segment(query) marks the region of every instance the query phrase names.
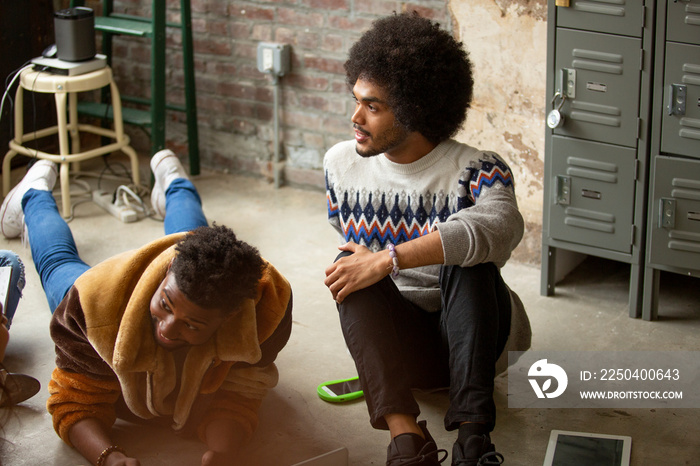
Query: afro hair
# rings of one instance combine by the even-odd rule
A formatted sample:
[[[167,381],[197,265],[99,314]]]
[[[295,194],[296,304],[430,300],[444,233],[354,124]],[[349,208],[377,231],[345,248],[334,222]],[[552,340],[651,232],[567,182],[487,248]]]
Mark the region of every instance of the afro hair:
[[[351,90],[358,79],[367,80],[383,88],[388,96],[388,102],[398,122],[408,130],[418,132],[435,144],[439,143],[455,135],[463,125],[471,102],[473,90],[473,80],[471,63],[462,45],[436,23],[413,12],[396,14],[375,21],[372,26],[351,48],[345,66],[347,83]]]
[[[202,307],[210,309],[217,308],[227,313],[234,312],[245,298],[253,299],[257,296],[258,284],[263,274],[264,262],[256,248],[236,238],[235,233],[227,227],[214,225],[210,227],[198,227],[176,245],[177,255],[171,266],[171,271],[181,292],[192,302]]]

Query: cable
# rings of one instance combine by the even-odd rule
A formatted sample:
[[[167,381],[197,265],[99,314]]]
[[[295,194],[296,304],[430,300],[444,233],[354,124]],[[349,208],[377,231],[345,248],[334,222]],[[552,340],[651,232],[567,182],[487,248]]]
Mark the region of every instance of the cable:
[[[31,67],[31,62],[26,62],[23,66],[16,70],[12,79],[7,86],[7,80],[12,74],[8,75],[6,82],[6,88],[1,101],[0,102],[0,118],[2,117],[4,105],[5,100],[11,88],[14,84],[17,79],[21,74],[24,70]],[[12,104],[12,99],[10,96],[10,101]]]

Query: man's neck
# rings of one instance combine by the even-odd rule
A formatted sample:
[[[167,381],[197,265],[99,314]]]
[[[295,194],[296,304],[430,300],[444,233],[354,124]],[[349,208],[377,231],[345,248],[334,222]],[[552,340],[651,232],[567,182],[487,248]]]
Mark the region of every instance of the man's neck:
[[[417,132],[411,132],[405,140],[399,145],[386,152],[385,155],[389,160],[395,163],[404,164],[412,163],[420,159],[432,151],[436,146],[438,145],[429,141],[421,134]]]

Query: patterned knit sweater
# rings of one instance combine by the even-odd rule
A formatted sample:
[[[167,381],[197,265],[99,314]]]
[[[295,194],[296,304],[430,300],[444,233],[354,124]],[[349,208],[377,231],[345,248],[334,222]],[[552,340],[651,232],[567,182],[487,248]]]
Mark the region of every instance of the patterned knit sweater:
[[[366,158],[356,154],[354,139],[337,144],[328,151],[324,160],[329,221],[340,234],[342,242],[356,242],[378,252],[392,242],[396,245],[436,230],[441,234],[445,265],[459,265],[465,267],[491,261],[500,267],[504,265],[523,236],[523,220],[517,208],[512,171],[495,153],[481,151],[453,140],[447,140],[419,160],[409,164],[396,164],[382,155]],[[432,311],[440,309],[439,266],[427,266],[403,271],[395,281],[404,296],[424,309]]]

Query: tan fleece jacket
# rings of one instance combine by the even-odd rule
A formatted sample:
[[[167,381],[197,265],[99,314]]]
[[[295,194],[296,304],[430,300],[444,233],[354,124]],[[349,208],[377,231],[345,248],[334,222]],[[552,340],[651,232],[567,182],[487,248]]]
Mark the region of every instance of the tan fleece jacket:
[[[201,435],[208,421],[223,417],[235,420],[251,435],[257,424],[257,410],[266,391],[277,384],[277,370],[274,364],[264,367],[237,367],[236,362],[255,364],[261,357],[260,344],[272,334],[285,314],[291,295],[290,283],[268,262],[255,300],[247,300],[207,343],[189,349],[183,365],[179,391],[176,396],[169,396],[177,385],[177,372],[173,355],[156,344],[153,333],[149,307],[150,300],[167,273],[168,265],[175,254],[175,245],[185,234],[168,235],[137,250],[124,253],[102,262],[80,276],[54,314],[51,323],[51,333],[56,345],[56,366],[49,384],[48,411],[52,414],[54,427],[61,438],[69,444],[68,433],[72,425],[84,418],[93,417],[110,427],[116,418],[114,405],[121,394],[131,413],[145,419],[166,416],[172,417],[174,430],[182,429],[199,394],[215,394],[198,428]]]

